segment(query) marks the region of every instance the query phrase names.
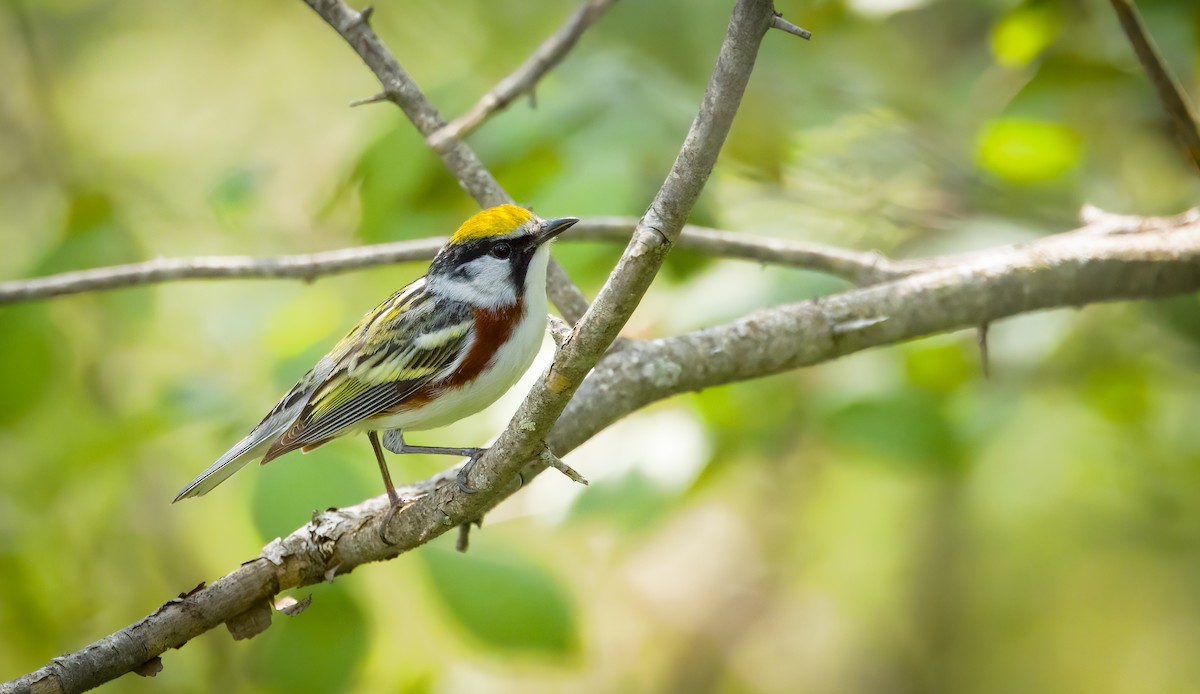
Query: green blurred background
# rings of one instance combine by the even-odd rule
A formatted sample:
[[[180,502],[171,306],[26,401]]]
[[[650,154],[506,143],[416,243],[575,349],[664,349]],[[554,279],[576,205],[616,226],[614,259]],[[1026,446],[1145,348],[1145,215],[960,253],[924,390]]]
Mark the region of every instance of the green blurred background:
[[[673,399],[624,420],[568,458],[593,483],[586,490],[549,473],[492,513],[463,556],[448,535],[405,557],[309,590],[312,607],[244,643],[217,629],[164,656],[165,670],[153,680],[124,676],[108,692],[380,692],[722,691],[735,692],[1194,692],[1200,683],[1200,302],[1197,297],[1052,312],[1001,322],[991,330],[992,379],[982,379],[972,333],[935,337],[789,374]],[[295,253],[446,233],[476,208],[395,108],[345,105],[378,90],[370,72],[300,1],[6,0],[0,8],[0,277],[15,278],[162,256]],[[424,269],[415,263],[304,283],[287,281],[179,283],[0,308],[0,681],[25,673],[145,615],[166,599],[232,569],[321,508],[352,503],[382,491],[366,439],[344,441],[241,473],[208,497],[171,507],[172,494],[240,437],[361,313]],[[784,15],[816,33],[811,44],[772,32],[719,165],[692,218],[723,228],[910,256],[999,245],[1071,228],[1084,201],[1127,214],[1172,214],[1200,202],[1200,178],[1188,166],[1106,2],[1099,0],[779,0]],[[523,100],[469,139],[511,194],[546,215],[641,214],[668,168],[693,115],[728,19],[730,1],[621,0],[540,87],[535,111]],[[518,63],[575,8],[575,2],[380,0],[373,24],[445,114],[458,114]],[[658,336],[721,322],[753,309],[840,290],[841,282],[807,273],[675,253],[625,334]],[[1189,93],[1200,96],[1200,7],[1192,0],[1141,1],[1150,29]],[[516,391],[491,410],[414,442],[481,445],[501,429],[520,397]],[[620,247],[561,242],[555,254],[593,295]],[[436,472],[446,459],[392,457],[393,475],[408,481]]]

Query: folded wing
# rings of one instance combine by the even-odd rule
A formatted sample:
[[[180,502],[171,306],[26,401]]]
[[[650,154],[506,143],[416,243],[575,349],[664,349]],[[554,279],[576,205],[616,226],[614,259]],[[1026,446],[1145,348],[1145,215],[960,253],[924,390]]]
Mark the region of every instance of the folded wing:
[[[264,454],[263,463],[296,449],[317,446],[365,420],[400,407],[423,388],[447,377],[463,359],[473,338],[473,317],[468,306],[436,299],[423,293],[400,306],[386,308],[359,334],[327,378],[317,386],[300,413]]]
[[[473,340],[471,313],[467,305],[441,303],[426,291],[423,277],[410,284],[368,313],[312,370],[283,397],[261,423],[182,490],[174,500],[204,495],[251,461],[262,457],[264,463],[292,450],[321,444],[363,420],[401,405],[421,389],[452,371]]]

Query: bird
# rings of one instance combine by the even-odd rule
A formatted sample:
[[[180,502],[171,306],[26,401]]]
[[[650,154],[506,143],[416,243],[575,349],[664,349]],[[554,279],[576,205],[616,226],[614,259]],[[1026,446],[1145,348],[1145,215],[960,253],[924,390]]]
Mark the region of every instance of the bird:
[[[576,217],[541,218],[521,206],[506,204],[481,211],[465,221],[435,255],[426,274],[399,290],[370,311],[282,397],[258,425],[179,492],[172,503],[208,493],[248,463],[261,457],[262,465],[297,449],[306,453],[338,437],[365,432],[371,444],[390,501],[380,532],[403,503],[393,484],[382,449],[398,454],[418,453],[463,456],[469,460],[458,472],[458,484],[466,492],[474,491],[466,481],[470,467],[486,449],[410,445],[404,439],[404,432],[441,427],[486,408],[517,382],[538,354],[548,318],[546,283],[550,241],[579,221]]]

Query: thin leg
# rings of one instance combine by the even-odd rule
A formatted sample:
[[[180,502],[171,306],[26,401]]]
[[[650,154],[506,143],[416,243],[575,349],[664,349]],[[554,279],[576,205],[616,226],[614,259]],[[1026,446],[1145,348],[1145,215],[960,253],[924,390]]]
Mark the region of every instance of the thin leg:
[[[465,457],[472,457],[487,449],[481,448],[468,448],[419,446],[409,444],[405,441],[402,430],[395,429],[384,431],[382,442],[383,447],[395,454],[416,454],[449,455]]]
[[[465,493],[473,493],[478,491],[468,483],[468,476],[477,458],[485,452],[487,448],[459,448],[410,445],[404,440],[402,430],[387,430],[384,435],[384,444],[391,452],[399,454],[422,454],[462,456],[468,459],[456,476],[459,489]],[[376,432],[370,432],[373,437]]]
[[[379,529],[379,537],[384,543],[389,545],[394,544],[387,538],[386,531],[395,513],[402,507],[400,498],[393,484],[376,431],[369,431],[368,436],[377,459],[389,499],[389,507],[381,521]]]
[[[424,454],[457,456],[470,458],[475,457],[488,449],[484,448],[458,448],[419,446],[405,444],[402,453],[407,454]]]
[[[400,499],[395,489],[392,481],[390,475],[376,431],[369,431],[368,436],[375,454],[383,479],[391,506],[396,508],[400,503]]]

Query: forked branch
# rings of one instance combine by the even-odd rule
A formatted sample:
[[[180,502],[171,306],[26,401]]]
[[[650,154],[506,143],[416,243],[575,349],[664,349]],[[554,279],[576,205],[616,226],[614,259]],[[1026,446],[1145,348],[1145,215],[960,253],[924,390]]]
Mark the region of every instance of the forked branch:
[[[234,256],[212,256],[173,258],[159,258],[142,262],[65,272],[49,276],[0,282],[0,305],[31,301],[66,295],[199,279],[298,279],[310,282],[320,277],[382,265],[431,259],[446,239],[442,237],[428,238],[304,254],[264,257]],[[819,271],[862,285],[910,273],[928,260],[892,261],[877,253],[854,251],[828,245],[763,237],[686,224],[676,246],[702,254]],[[627,242],[638,221],[635,217],[613,217],[586,218],[559,240],[569,242],[592,241]]]
[[[631,342],[600,360],[550,431],[547,444],[562,456],[627,414],[666,397],[825,362],[858,351],[927,335],[972,327],[1026,312],[1116,300],[1149,299],[1200,290],[1200,219],[1195,215],[1170,219],[1120,220],[1125,233],[1097,234],[1095,223],[1079,230],[996,251],[964,256],[960,262],[828,297],[759,311],[734,322],[664,339]],[[517,490],[515,482],[473,494],[484,504],[465,511],[451,469],[402,491],[407,496],[428,495],[396,517],[387,534],[395,545],[385,545],[374,530],[388,505],[385,495],[320,515],[285,538],[272,542],[255,558],[210,585],[168,602],[145,618],[77,652],[63,655],[40,670],[0,686],[0,694],[31,691],[38,684],[50,691],[82,691],[116,677],[218,625],[267,604],[279,592],[336,578],[366,563],[389,559],[471,519]],[[540,455],[519,469],[526,481],[547,466]]]
[[[587,374],[607,350],[646,292],[680,233],[715,164],[752,73],[760,45],[774,15],[771,0],[737,0],[728,28],[700,107],[676,159],[663,184],[636,227],[629,244],[591,306],[558,351],[554,361],[531,390],[506,429],[472,469],[469,483],[476,488],[493,488],[515,478],[526,461],[533,459],[545,443],[544,439]],[[473,518],[490,505],[486,495],[476,494],[451,498],[448,512]]]
[[[1200,290],[1200,224],[1195,215],[1156,221],[1098,218],[1081,230],[999,250],[940,259],[918,267],[883,265],[893,276],[869,279],[881,283],[828,297],[760,311],[736,321],[678,336],[626,344],[616,352],[607,349],[649,286],[671,247],[681,243],[684,223],[713,166],[750,75],[760,42],[775,17],[769,0],[738,0],[704,100],[668,177],[635,229],[625,252],[594,303],[563,341],[554,364],[543,374],[500,439],[476,465],[471,481],[480,492],[465,495],[452,483],[453,469],[416,485],[405,495],[426,494],[389,523],[386,545],[377,531],[388,502],[381,496],[347,508],[324,512],[290,535],[268,545],[260,555],[213,583],[173,599],[145,618],[39,670],[0,687],[0,692],[81,691],[122,675],[222,623],[238,622],[247,613],[261,615],[270,598],[282,591],[336,578],[366,563],[389,559],[482,515],[517,489],[519,476],[527,479],[547,466],[546,449],[562,456],[614,421],[647,404],[672,395],[820,363],[852,352],[935,333],[977,326],[1024,312],[1115,300],[1158,297]],[[381,80],[390,99],[401,104],[420,129],[441,120],[421,96],[401,95],[409,86],[392,78],[404,73],[369,30],[366,13],[356,13],[334,0],[307,0],[371,64],[387,68]],[[485,198],[500,189],[472,176],[485,171],[455,139],[440,153],[467,166],[458,177]],[[738,239],[710,236],[704,242],[730,249]]]
[[[1170,119],[1190,159],[1196,167],[1200,169],[1200,127],[1183,91],[1178,82],[1173,76],[1148,33],[1132,0],[1110,0],[1119,21],[1149,79],[1155,88],[1164,110]]]
[[[556,32],[546,39],[522,65],[503,79],[462,115],[427,138],[428,145],[436,150],[442,148],[449,141],[463,138],[478,127],[487,119],[507,106],[523,94],[529,94],[532,100],[535,86],[545,75],[562,60],[582,35],[616,0],[587,0]]]
[[[305,0],[356,52],[381,82],[383,96],[400,107],[421,135],[426,138],[447,124],[441,115],[370,26],[370,6],[359,13],[339,0]],[[460,185],[483,208],[513,201],[469,146],[460,140],[455,140],[436,150],[446,167],[454,174]],[[558,263],[551,261],[548,276],[548,294],[565,318],[571,322],[576,322],[587,308],[587,300]]]
[[[385,535],[396,543],[388,546],[380,539],[377,500],[355,507],[353,514],[325,513],[313,521],[321,528],[297,533],[266,548],[264,555],[214,583],[168,603],[147,618],[76,653],[59,658],[41,670],[6,685],[1,691],[31,691],[34,687],[65,691],[82,691],[134,669],[216,625],[253,610],[261,615],[263,602],[283,589],[333,578],[365,562],[392,557],[476,518],[515,490],[519,473],[528,461],[545,466],[546,437],[580,383],[610,345],[655,276],[711,172],[752,71],[759,45],[774,15],[770,0],[738,0],[701,106],[668,177],[635,230],[626,251],[597,298],[560,349],[554,364],[532,389],[512,423],[474,467],[471,483],[480,492],[464,495],[454,484],[436,488],[392,519]],[[418,128],[436,127],[440,119],[411,84],[397,78],[407,77],[370,31],[367,15],[350,10],[336,0],[306,0],[372,65],[388,69],[381,79],[387,93],[404,106]],[[443,156],[466,156],[461,140],[443,151]],[[316,535],[325,541],[307,544]],[[352,532],[343,520],[357,524]],[[408,97],[395,96],[408,89]],[[321,556],[329,550],[338,556]]]

